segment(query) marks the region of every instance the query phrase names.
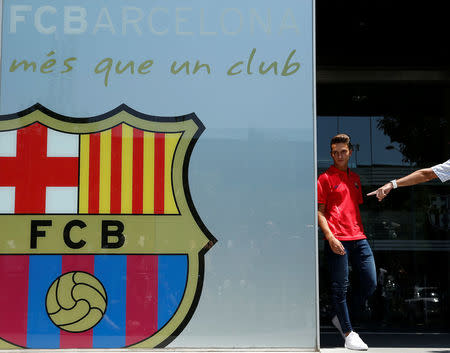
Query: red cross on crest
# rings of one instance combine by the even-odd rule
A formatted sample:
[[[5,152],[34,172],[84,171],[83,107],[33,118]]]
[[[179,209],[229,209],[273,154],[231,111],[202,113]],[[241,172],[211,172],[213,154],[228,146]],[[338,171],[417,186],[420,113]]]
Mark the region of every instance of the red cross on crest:
[[[57,187],[69,186],[73,187],[78,186],[78,157],[47,157],[47,143],[48,129],[39,123],[35,123],[17,131],[16,157],[0,157],[0,186],[10,186],[15,187],[15,214],[34,213],[42,214],[45,213],[45,207],[46,187],[52,186]]]

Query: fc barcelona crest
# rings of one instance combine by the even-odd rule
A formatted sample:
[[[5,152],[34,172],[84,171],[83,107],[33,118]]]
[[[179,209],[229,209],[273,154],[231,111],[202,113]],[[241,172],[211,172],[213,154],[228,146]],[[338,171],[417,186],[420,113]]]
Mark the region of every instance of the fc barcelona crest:
[[[188,168],[190,155],[204,127],[195,114],[170,118],[157,117],[141,114],[123,105],[104,115],[87,118],[62,117],[37,104],[24,111],[0,117],[0,319],[0,348],[114,348],[129,347],[144,348],[163,347],[172,341],[184,328],[193,314],[201,293],[204,268],[204,254],[216,241],[201,221],[191,200],[188,183]]]

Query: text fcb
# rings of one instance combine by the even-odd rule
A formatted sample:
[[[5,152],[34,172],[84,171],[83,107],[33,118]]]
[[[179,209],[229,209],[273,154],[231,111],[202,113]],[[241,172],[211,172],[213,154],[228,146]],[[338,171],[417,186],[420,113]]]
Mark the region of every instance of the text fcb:
[[[201,221],[191,200],[187,178],[190,154],[204,127],[195,114],[173,117],[155,117],[136,112],[124,105],[99,117],[74,118],[57,115],[38,104],[24,111],[0,117],[0,227],[0,280],[3,288],[0,294],[0,348],[119,348],[123,347],[152,348],[165,346],[181,332],[193,314],[201,293],[204,269],[204,254],[216,241]]]

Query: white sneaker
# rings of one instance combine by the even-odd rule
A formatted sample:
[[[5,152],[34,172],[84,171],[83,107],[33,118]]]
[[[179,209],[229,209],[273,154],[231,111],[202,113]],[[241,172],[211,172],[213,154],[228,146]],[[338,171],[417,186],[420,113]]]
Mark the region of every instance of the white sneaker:
[[[345,339],[345,348],[352,350],[358,350],[363,351],[368,350],[368,346],[365,344],[356,332],[352,331]]]
[[[336,314],[331,320],[331,321],[333,325],[340,333],[344,339],[346,338],[342,330],[342,328],[341,326],[338,318]]]

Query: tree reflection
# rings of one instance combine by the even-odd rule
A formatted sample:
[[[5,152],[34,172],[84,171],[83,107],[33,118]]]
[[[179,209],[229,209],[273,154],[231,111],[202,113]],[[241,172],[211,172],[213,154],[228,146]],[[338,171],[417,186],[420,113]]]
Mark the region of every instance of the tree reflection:
[[[415,163],[419,166],[428,166],[439,163],[448,159],[449,145],[449,119],[442,117],[417,115],[412,112],[406,114],[398,115],[389,115],[384,117],[378,121],[378,128],[383,131],[385,135],[389,136],[392,142],[397,142],[399,145],[398,149],[402,153],[404,162]]]

